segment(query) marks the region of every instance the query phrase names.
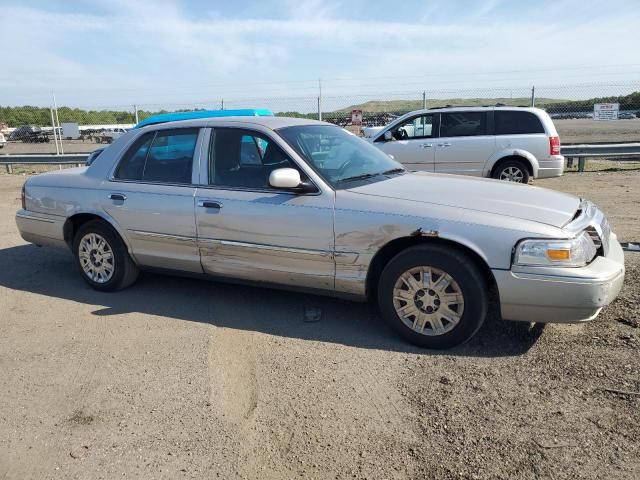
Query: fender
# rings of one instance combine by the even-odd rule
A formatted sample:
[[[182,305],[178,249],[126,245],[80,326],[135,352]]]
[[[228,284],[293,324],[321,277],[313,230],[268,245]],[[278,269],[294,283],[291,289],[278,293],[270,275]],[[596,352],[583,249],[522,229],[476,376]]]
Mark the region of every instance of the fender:
[[[538,160],[529,152],[525,150],[516,148],[506,148],[495,152],[487,161],[483,173],[483,177],[489,177],[493,168],[498,161],[506,157],[521,157],[531,165],[532,171],[532,178],[537,178],[538,174],[539,166]]]

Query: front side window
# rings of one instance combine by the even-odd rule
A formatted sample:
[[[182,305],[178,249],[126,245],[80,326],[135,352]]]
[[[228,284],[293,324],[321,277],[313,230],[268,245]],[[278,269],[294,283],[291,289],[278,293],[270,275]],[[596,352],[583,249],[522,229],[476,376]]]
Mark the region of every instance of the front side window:
[[[376,147],[339,127],[326,125],[302,125],[278,129],[277,133],[306,161],[335,188],[348,188],[363,182],[368,183],[387,179],[392,176],[405,173],[405,168]]]
[[[430,115],[424,115],[408,119],[395,127],[391,130],[392,136],[392,140],[407,140],[421,138],[428,138],[432,137],[433,115],[429,114]]]
[[[214,130],[212,137],[212,145],[210,149],[209,168],[209,184],[223,187],[257,189],[270,189],[269,177],[272,171],[279,168],[298,168],[274,141],[259,133],[241,129],[229,128],[220,128]],[[307,178],[300,171],[303,181]]]
[[[486,112],[451,112],[451,113],[441,113],[440,133],[440,137],[450,137],[473,136],[486,135]]]
[[[199,131],[197,128],[187,129],[165,130],[147,133],[137,140],[130,150],[126,153],[119,165],[115,175],[115,179],[179,184],[191,184],[193,159]]]
[[[539,118],[534,113],[523,111],[496,111],[494,114],[496,135],[534,134],[545,133],[544,128]]]

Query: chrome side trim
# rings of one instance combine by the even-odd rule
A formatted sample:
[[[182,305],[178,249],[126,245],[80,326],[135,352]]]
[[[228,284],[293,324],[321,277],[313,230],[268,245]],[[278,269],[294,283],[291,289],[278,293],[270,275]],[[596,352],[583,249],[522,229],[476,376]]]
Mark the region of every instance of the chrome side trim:
[[[15,215],[20,218],[31,220],[39,221],[47,223],[55,223],[55,220],[39,217],[31,215],[27,215],[18,213]]]
[[[147,238],[151,238],[183,242],[189,242],[194,243],[196,239],[193,237],[165,234],[154,232],[143,231],[135,230],[129,230],[130,233],[137,236]]]
[[[281,252],[293,254],[313,255],[317,256],[330,258],[333,257],[333,252],[324,250],[310,250],[262,244],[258,244],[208,238],[199,238],[198,242],[204,246],[215,248],[217,246],[228,246],[261,250],[265,250]]]

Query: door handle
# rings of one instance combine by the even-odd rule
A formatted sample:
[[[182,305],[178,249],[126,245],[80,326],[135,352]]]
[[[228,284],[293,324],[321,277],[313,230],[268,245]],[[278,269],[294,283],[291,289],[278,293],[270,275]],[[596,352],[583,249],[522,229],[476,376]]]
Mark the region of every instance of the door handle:
[[[439,147],[449,147],[453,145],[450,143],[441,143],[443,144],[438,144]]]
[[[112,200],[123,201],[125,201],[127,197],[126,196],[126,195],[118,193],[112,193],[108,195],[108,198]]]
[[[429,148],[433,147],[433,144],[421,144],[421,148]]]
[[[198,201],[198,206],[203,208],[214,209],[220,209],[223,207],[222,203],[216,201],[208,200],[202,200]]]

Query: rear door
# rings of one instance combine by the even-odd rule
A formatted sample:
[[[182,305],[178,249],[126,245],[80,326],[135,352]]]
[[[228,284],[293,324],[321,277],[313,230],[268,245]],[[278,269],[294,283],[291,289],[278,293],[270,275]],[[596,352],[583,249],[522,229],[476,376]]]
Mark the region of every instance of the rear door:
[[[435,130],[433,114],[422,114],[410,118],[394,127],[390,130],[392,138],[386,141],[383,133],[375,140],[374,145],[386,153],[392,155],[395,160],[403,164],[410,170],[434,171],[435,148],[433,135]]]
[[[482,176],[485,164],[495,150],[495,135],[488,135],[488,115],[486,111],[455,111],[440,113],[439,137],[435,143],[435,172],[478,176]]]
[[[202,272],[196,241],[196,230],[194,214],[194,201],[197,170],[192,167],[199,151],[198,145],[201,140],[201,131],[197,128],[159,130],[147,133],[138,138],[124,155],[105,186],[107,190],[102,201],[102,207],[124,230],[137,261],[146,266],[196,272]]]
[[[334,191],[318,188],[316,192],[303,194],[273,188],[269,184],[269,174],[277,168],[293,168],[299,171],[303,180],[309,181],[308,177],[286,152],[287,147],[282,140],[263,132],[245,128],[220,128],[212,129],[208,159],[203,159],[200,177],[206,179],[198,189],[196,197],[196,217],[199,247],[202,265],[206,273],[245,280],[327,290],[333,290],[335,277],[333,223]]]

